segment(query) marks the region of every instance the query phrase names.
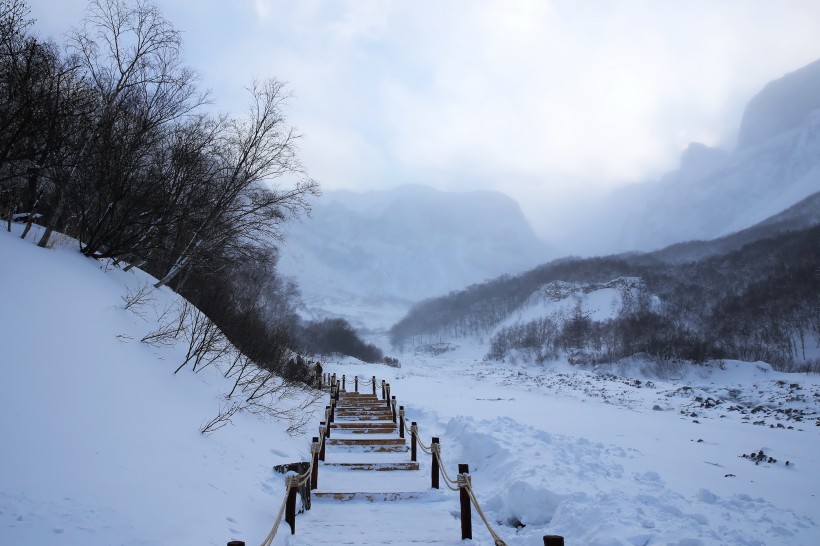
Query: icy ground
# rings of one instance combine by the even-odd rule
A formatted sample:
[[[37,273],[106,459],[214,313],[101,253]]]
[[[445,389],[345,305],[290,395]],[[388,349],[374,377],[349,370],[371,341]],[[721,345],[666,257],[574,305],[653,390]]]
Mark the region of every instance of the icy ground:
[[[388,380],[410,419],[418,422],[424,442],[437,435],[451,475],[459,463],[469,463],[474,487],[497,530],[510,545],[540,545],[542,534],[562,534],[570,545],[820,545],[820,471],[820,377],[775,373],[764,363],[728,362],[693,368],[666,368],[661,380],[644,361],[585,371],[561,362],[544,365],[482,361],[486,346],[459,341],[457,350],[436,356],[400,355],[401,369],[350,362],[327,363],[326,371]],[[151,327],[152,313],[141,316],[123,309],[123,294],[151,280],[140,271],[125,272],[81,257],[73,247],[44,250],[5,232],[0,233],[0,261],[3,265],[0,367],[0,544],[55,545],[222,545],[234,538],[258,545],[272,524],[284,491],[282,476],[272,473],[272,465],[308,459],[310,437],[317,434],[318,413],[301,436],[288,436],[283,423],[237,414],[231,426],[204,437],[198,427],[216,412],[226,383],[214,365],[196,374],[187,368],[173,375],[183,347],[150,348],[139,341]],[[357,543],[364,527],[379,525],[381,515],[404,536],[425,523],[431,508],[450,516],[458,511],[457,495],[443,490],[421,505],[393,503],[382,511],[371,503],[352,503],[335,512],[333,502],[321,502],[297,518],[298,529],[320,521],[335,533],[338,543]],[[402,479],[382,471],[379,490],[400,489]],[[165,288],[154,293],[157,309],[174,303],[175,295]],[[474,544],[490,544],[489,535],[474,521]],[[305,544],[300,540],[280,531],[277,544]]]

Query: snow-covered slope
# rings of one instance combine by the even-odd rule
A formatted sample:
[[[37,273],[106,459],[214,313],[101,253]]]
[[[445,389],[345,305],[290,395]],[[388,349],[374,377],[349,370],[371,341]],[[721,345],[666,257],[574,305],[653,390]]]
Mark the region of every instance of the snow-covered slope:
[[[417,421],[425,444],[438,435],[448,473],[454,476],[457,463],[469,463],[474,488],[489,520],[509,546],[534,546],[546,534],[562,534],[570,545],[662,545],[812,546],[820,542],[820,502],[815,494],[820,478],[820,437],[817,433],[820,380],[815,376],[779,374],[763,363],[722,362],[698,367],[661,370],[673,379],[659,380],[654,362],[635,361],[587,372],[560,362],[538,365],[500,365],[480,359],[487,348],[479,341],[461,339],[456,350],[437,357],[406,353],[400,369],[356,362],[324,363],[327,372],[386,379],[410,420]],[[239,414],[232,425],[206,437],[198,432],[200,424],[217,410],[224,379],[213,367],[172,375],[181,347],[151,348],[137,341],[151,328],[150,320],[123,309],[123,294],[149,280],[137,270],[127,273],[81,257],[74,249],[43,250],[2,231],[0,249],[4,272],[0,293],[5,310],[0,328],[3,378],[0,389],[0,544],[168,545],[187,544],[223,545],[234,538],[258,545],[273,522],[284,490],[282,477],[271,472],[271,465],[308,458],[308,438],[287,436],[282,424]],[[361,523],[400,530],[392,536],[414,536],[419,510],[397,503],[385,514],[367,502],[353,502],[335,514],[332,503],[319,503],[297,518],[297,539],[280,529],[275,545],[301,544],[299,530],[318,520],[331,527],[327,540],[357,545],[370,535]],[[588,308],[602,312],[625,291],[600,285],[586,292]],[[435,497],[446,515],[459,513],[458,495],[445,490]],[[491,546],[492,540],[475,516],[473,544]],[[555,285],[548,299],[575,297],[576,287]],[[175,296],[165,288],[153,294],[159,306],[174,303]],[[429,476],[430,460],[422,455],[420,477]],[[383,472],[384,491],[399,479]],[[747,457],[763,450],[767,456],[757,463]],[[441,543],[459,545],[458,536],[445,536]]]
[[[744,148],[762,143],[775,137],[780,134],[805,124],[811,114],[820,108],[820,59],[804,67],[767,84],[762,91],[753,97],[745,109],[738,137],[738,147]]]
[[[549,259],[551,255],[545,244],[536,237],[515,201],[498,192],[445,192],[422,186],[408,185],[391,190],[356,193],[347,191],[327,192],[315,205],[311,219],[289,226],[279,265],[281,273],[297,279],[308,308],[307,315],[315,317],[336,313],[370,327],[383,327],[396,321],[414,301],[441,294],[503,274],[519,272]]]
[[[820,60],[769,85],[749,103],[740,134],[740,147],[732,152],[717,150],[695,142],[683,153],[680,168],[657,180],[636,184],[619,189],[597,206],[591,218],[584,217],[577,230],[586,233],[587,251],[593,253],[608,253],[633,250],[653,250],[684,241],[714,239],[749,227],[777,214],[820,189]]]
[[[217,414],[228,383],[212,365],[195,374],[188,367],[173,375],[185,352],[182,347],[151,348],[139,340],[156,326],[155,313],[177,303],[176,295],[166,288],[152,292],[153,305],[140,308],[144,318],[124,308],[123,296],[151,280],[137,269],[127,273],[80,256],[75,246],[45,250],[4,231],[0,232],[0,261],[3,265],[0,299],[4,304],[0,328],[0,414],[0,544],[109,546],[114,545],[223,545],[234,537],[256,543],[269,531],[284,490],[281,476],[273,474],[272,465],[307,459],[309,444],[304,436],[289,437],[282,422],[266,421],[244,413],[233,416],[233,424],[209,436],[200,433],[200,425]]]

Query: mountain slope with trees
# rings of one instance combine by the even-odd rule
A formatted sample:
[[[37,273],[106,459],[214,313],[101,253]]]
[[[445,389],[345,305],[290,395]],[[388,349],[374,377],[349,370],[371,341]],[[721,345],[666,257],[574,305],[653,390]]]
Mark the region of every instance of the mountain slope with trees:
[[[562,260],[543,265],[519,276],[498,278],[443,297],[422,302],[390,330],[395,346],[422,345],[448,339],[471,336],[488,336],[491,357],[502,358],[513,350],[527,349],[541,359],[555,358],[561,352],[570,353],[576,362],[610,362],[639,353],[662,360],[685,360],[697,362],[713,359],[764,360],[783,370],[820,369],[820,224],[810,228],[757,239],[735,250],[684,263],[667,263],[665,253]],[[574,283],[579,299],[578,311],[545,317],[502,327],[502,321],[523,311],[539,290],[551,291],[559,283]],[[579,309],[582,294],[595,290],[595,284],[613,282],[618,279],[632,279],[638,290],[624,296],[611,316],[595,321]]]
[[[276,264],[283,223],[308,213],[308,197],[319,194],[319,185],[305,173],[296,149],[299,134],[288,124],[283,111],[292,94],[280,80],[256,80],[248,86],[249,107],[245,118],[210,114],[203,109],[209,98],[197,87],[196,72],[184,63],[181,35],[151,2],[128,3],[122,0],[91,0],[85,19],[68,33],[64,47],[38,37],[24,0],[0,0],[0,215],[8,221],[28,221],[22,237],[28,237],[34,222],[47,228],[37,235],[40,247],[48,247],[57,231],[77,240],[81,254],[94,259],[109,259],[126,270],[136,265],[172,287],[203,312],[248,356],[260,365],[287,375],[291,351],[301,349],[292,334],[298,292],[293,284],[277,277]]]

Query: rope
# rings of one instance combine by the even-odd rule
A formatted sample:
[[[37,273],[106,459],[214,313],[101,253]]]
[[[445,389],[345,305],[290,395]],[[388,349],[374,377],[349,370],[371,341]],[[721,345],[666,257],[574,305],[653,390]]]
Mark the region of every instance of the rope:
[[[440,451],[440,444],[433,444],[431,447],[433,448],[432,451],[435,457],[438,462],[439,472],[444,479],[445,485],[452,491],[458,491],[459,489],[458,482],[451,479],[447,473],[444,465],[441,458]]]
[[[495,546],[506,546],[505,542],[492,528],[479,504],[472,487],[469,475],[459,475],[459,481],[461,482],[463,477],[464,488],[468,494],[469,497],[476,510],[493,538]]]
[[[291,487],[295,487],[294,483],[298,481],[298,475],[294,474],[288,474],[285,478],[286,493],[274,524],[270,531],[263,541],[261,546],[270,546],[278,530],[278,528],[282,520],[283,515],[285,511],[288,497]]]

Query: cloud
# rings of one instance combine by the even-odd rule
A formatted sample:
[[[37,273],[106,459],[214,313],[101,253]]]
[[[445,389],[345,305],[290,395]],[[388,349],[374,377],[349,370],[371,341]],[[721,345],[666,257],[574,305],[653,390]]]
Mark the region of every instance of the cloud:
[[[253,77],[273,76],[288,82],[298,98],[289,106],[288,116],[306,135],[302,147],[307,168],[326,188],[368,189],[415,181],[452,189],[500,189],[525,203],[525,210],[556,208],[555,202],[576,202],[578,193],[654,177],[676,166],[681,151],[693,140],[731,147],[745,102],[767,82],[820,57],[820,3],[813,0],[691,0],[636,0],[578,2],[571,0],[420,0],[412,2],[365,0],[287,2],[283,0],[164,0],[160,6],[184,33],[187,55],[224,109],[239,110],[246,101],[242,87]],[[65,0],[57,7],[47,0],[30,0],[36,15],[45,16],[50,27],[80,19],[84,2]]]

